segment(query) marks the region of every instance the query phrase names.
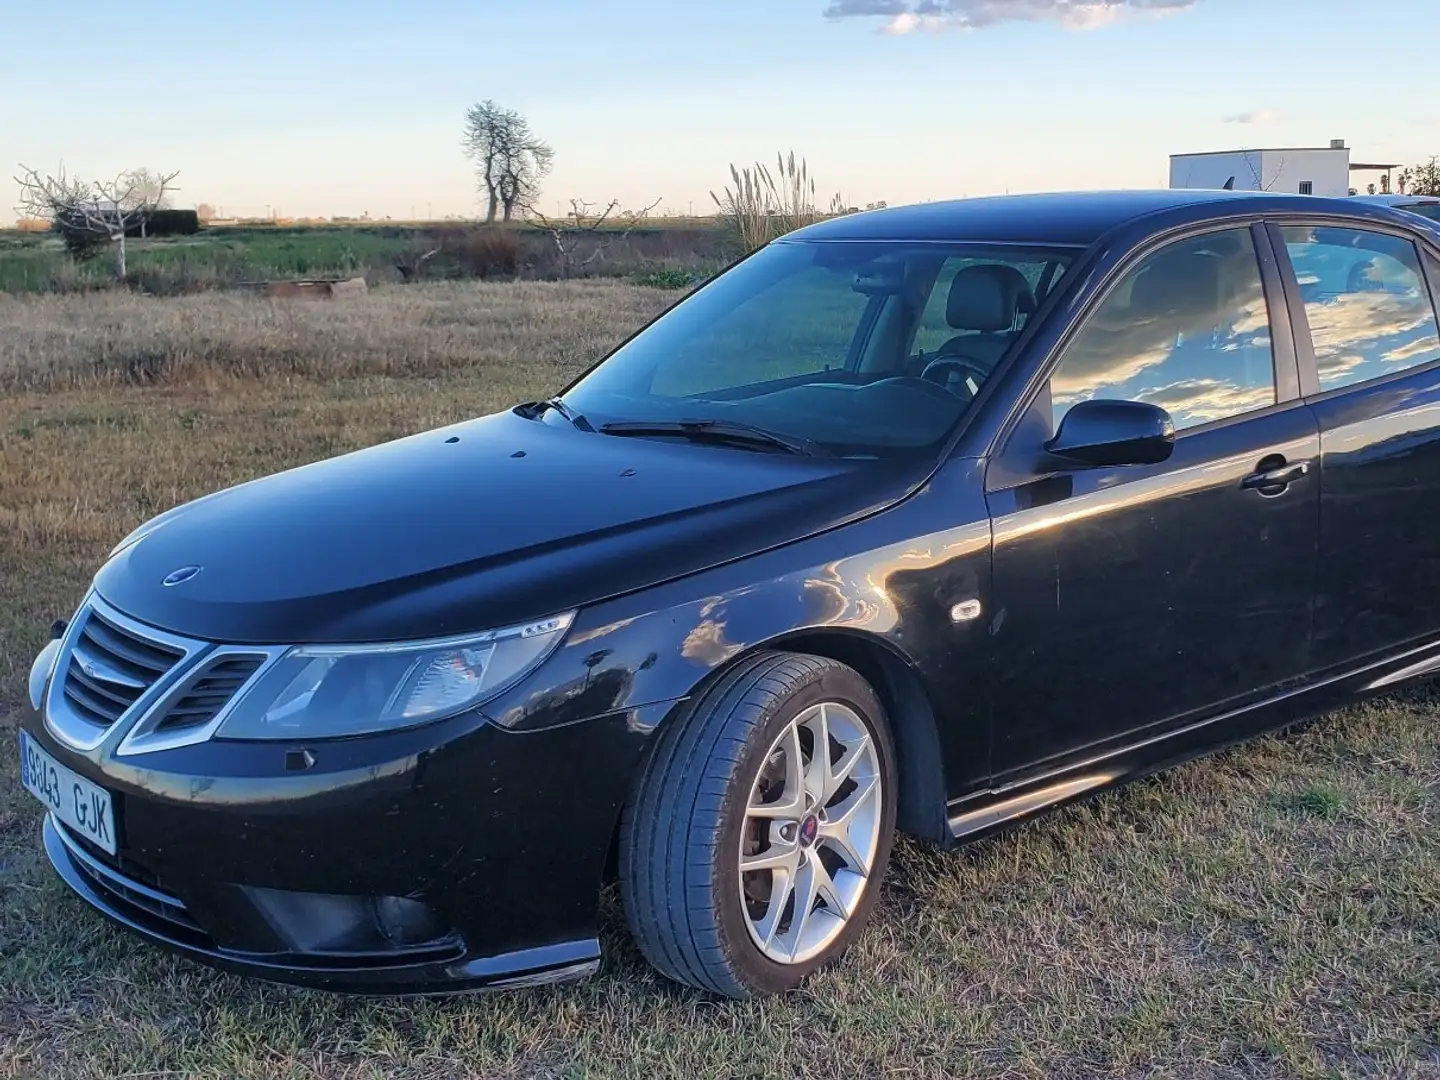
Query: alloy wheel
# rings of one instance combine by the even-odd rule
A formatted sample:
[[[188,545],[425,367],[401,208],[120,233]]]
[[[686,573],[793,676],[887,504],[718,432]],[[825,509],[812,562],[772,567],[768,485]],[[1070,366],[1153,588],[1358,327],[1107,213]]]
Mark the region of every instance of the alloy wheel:
[[[788,965],[804,963],[822,952],[839,936],[862,900],[879,848],[884,793],[878,752],[867,726],[853,709],[838,702],[824,702],[806,708],[787,724],[769,748],[748,798],[739,858],[741,896],[752,941],[770,961]]]

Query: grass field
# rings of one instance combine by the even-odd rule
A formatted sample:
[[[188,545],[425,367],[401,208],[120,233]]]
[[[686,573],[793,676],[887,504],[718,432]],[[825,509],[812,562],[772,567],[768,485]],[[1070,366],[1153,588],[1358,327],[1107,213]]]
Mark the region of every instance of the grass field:
[[[364,1001],[245,982],[169,957],[105,926],[51,878],[38,847],[39,805],[19,791],[13,739],[27,668],[52,619],[67,616],[106,550],[143,517],[225,484],[544,395],[674,295],[613,282],[395,287],[342,303],[281,305],[225,294],[154,300],[121,293],[0,301],[0,1077],[256,1078],[681,1077],[1440,1077],[1440,694],[1409,693],[1329,717],[1306,730],[1232,750],[949,856],[902,842],[872,928],[844,962],[789,999],[744,1005],[713,1000],[659,981],[627,942],[617,901],[607,903],[602,973],[573,986],[440,1001]]]
[[[623,236],[619,224],[590,235],[564,236],[565,263],[549,234],[525,225],[489,229],[458,223],[377,223],[317,226],[230,226],[207,229],[194,236],[127,242],[127,261],[131,289],[161,295],[193,293],[256,280],[364,276],[372,283],[401,280],[399,268],[438,248],[420,267],[428,280],[518,277],[529,279],[592,276],[683,280],[683,276],[711,274],[728,259],[724,236],[713,221],[690,219],[646,224]],[[0,231],[0,293],[40,293],[86,291],[111,284],[113,260],[108,253],[78,265],[67,256],[59,239],[45,233]]]

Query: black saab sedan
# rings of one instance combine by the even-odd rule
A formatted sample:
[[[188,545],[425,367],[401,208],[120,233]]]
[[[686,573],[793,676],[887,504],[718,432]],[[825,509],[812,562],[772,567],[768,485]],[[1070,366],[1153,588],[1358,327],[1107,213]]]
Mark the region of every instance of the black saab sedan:
[[[598,896],[615,876],[638,948],[665,976],[735,998],[788,990],[855,940],[876,900],[896,830],[953,845],[1180,761],[1440,669],[1440,233],[1419,217],[1353,200],[1227,192],[1165,191],[987,198],[866,213],[806,227],[737,263],[630,338],[555,397],[242,484],[160,514],[120,542],[35,664],[21,742],[23,783],[48,806],[43,840],[58,875],[94,908],[152,941],[239,973],[349,991],[394,994],[513,986],[583,974],[598,966]]]

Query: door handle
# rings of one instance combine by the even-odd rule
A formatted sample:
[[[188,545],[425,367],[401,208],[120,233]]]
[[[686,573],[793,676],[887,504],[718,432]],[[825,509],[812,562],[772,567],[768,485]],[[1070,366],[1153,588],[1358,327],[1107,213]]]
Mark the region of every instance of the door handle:
[[[1243,488],[1258,490],[1261,494],[1270,495],[1281,493],[1292,483],[1306,476],[1310,470],[1310,463],[1305,461],[1280,464],[1259,470],[1245,477],[1241,483]]]

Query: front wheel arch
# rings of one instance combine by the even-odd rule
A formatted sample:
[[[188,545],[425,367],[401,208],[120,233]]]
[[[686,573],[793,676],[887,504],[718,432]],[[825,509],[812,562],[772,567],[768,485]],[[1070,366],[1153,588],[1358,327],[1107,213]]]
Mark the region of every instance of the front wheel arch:
[[[887,645],[858,633],[837,631],[794,633],[766,643],[762,648],[822,656],[852,667],[870,684],[886,709],[896,750],[898,781],[897,828],[908,835],[940,843],[948,842],[947,791],[938,724],[925,687],[908,663]]]
[[[945,845],[950,839],[947,815],[948,798],[938,724],[926,690],[909,664],[889,646],[859,633],[840,631],[802,631],[772,639],[743,651],[706,674],[652,734],[637,767],[627,803],[634,798],[634,788],[656,748],[661,730],[672,723],[684,723],[691,703],[703,696],[707,688],[756,654],[765,651],[782,651],[829,658],[852,668],[869,683],[885,707],[895,745],[898,779],[897,830],[911,836]],[[621,814],[617,814],[605,863],[604,883],[613,883],[618,879]]]

